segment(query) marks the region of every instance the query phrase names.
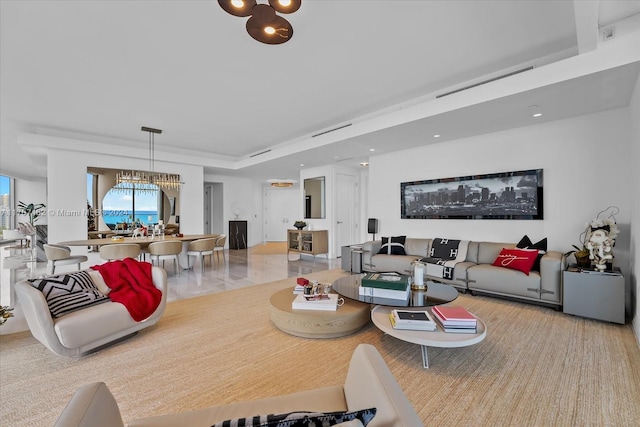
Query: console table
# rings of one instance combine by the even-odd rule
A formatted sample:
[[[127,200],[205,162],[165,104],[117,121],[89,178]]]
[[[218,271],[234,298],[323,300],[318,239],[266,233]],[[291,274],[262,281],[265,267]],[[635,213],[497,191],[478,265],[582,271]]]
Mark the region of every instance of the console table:
[[[302,254],[307,254],[315,256],[319,254],[328,254],[328,234],[327,230],[298,230],[288,229],[287,250],[287,257],[290,252],[296,252]]]

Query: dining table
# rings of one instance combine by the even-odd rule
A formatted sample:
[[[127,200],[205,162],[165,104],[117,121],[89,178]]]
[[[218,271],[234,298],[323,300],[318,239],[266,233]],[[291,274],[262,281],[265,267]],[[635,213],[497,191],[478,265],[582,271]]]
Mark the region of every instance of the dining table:
[[[132,237],[124,237],[120,239],[113,239],[112,237],[93,239],[64,241],[57,243],[58,245],[69,246],[84,246],[97,247],[105,245],[132,243],[138,244],[142,250],[147,248],[152,242],[171,241],[179,241],[183,242],[183,246],[181,254],[179,255],[180,265],[185,269],[189,268],[189,263],[187,253],[189,242],[201,239],[210,238],[215,238],[220,237],[220,234],[186,234],[184,235],[150,236]]]

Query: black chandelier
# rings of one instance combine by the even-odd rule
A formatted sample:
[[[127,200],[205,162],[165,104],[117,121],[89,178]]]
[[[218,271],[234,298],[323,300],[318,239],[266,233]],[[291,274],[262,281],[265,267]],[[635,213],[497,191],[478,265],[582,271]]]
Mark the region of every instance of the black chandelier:
[[[230,14],[239,17],[251,17],[247,20],[246,27],[247,31],[251,37],[260,42],[267,44],[281,44],[290,40],[293,34],[293,29],[290,23],[282,17],[276,14],[276,12],[287,14],[295,12],[300,8],[302,0],[268,0],[269,4],[258,4],[256,0],[218,0],[218,2],[223,9]]]

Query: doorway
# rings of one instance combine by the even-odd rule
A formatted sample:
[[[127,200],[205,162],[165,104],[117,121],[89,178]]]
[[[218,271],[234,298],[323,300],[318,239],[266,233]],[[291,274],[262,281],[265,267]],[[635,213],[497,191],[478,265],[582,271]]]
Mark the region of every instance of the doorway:
[[[264,242],[278,242],[287,240],[287,229],[292,228],[295,221],[299,214],[302,201],[299,200],[300,192],[298,188],[276,188],[266,187],[263,193],[264,225]]]
[[[359,243],[361,243],[357,241],[359,234],[357,218],[359,206],[358,193],[358,185],[356,176],[337,173],[336,176],[336,195],[335,199],[336,207],[336,224],[334,238],[334,253],[341,254],[341,247]]]

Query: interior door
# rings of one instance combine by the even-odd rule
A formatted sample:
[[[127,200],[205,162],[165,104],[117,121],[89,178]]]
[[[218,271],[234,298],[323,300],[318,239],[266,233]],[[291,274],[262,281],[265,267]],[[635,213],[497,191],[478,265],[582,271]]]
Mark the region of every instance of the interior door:
[[[299,212],[302,201],[298,199],[300,195],[299,189],[291,188],[267,188],[264,192],[263,200],[264,214],[264,242],[278,242],[287,240],[287,229],[292,228]]]
[[[357,219],[358,207],[359,205],[357,180],[355,175],[336,174],[336,219],[334,241],[335,242],[334,253],[341,254],[341,247],[358,243],[357,239],[358,233]]]

